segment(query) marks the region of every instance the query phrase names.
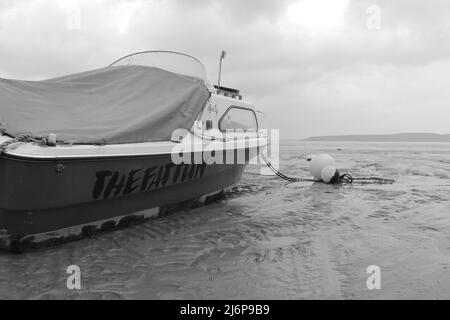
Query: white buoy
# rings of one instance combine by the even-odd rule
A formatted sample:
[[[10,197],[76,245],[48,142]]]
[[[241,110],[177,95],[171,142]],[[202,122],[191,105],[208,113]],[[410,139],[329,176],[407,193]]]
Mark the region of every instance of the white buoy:
[[[340,176],[339,170],[335,167],[337,166],[329,165],[322,170],[321,175],[321,179],[326,183],[334,182],[338,180]]]
[[[336,163],[335,161],[330,155],[326,154],[319,154],[321,155],[317,155],[311,156],[310,167],[309,167],[311,175],[315,178],[321,180],[322,180],[322,173],[323,169],[329,166],[334,166],[336,169]]]

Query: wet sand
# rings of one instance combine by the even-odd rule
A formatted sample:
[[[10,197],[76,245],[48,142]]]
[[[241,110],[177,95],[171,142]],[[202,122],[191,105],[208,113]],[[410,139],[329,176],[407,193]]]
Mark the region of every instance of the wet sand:
[[[359,185],[339,187],[307,182],[288,183],[277,178],[257,175],[258,169],[251,166],[239,185],[222,202],[156,219],[142,225],[45,250],[18,255],[0,251],[0,298],[5,299],[301,299],[420,299],[450,299],[450,143],[329,143],[284,141],[281,148],[281,168],[292,175],[307,176],[307,163],[302,159],[305,154],[325,152],[332,154],[343,169],[356,177],[372,176],[396,179],[393,185]],[[80,266],[82,291],[69,291],[66,286],[66,267],[74,264]],[[381,290],[368,290],[366,268],[377,264],[381,269]]]

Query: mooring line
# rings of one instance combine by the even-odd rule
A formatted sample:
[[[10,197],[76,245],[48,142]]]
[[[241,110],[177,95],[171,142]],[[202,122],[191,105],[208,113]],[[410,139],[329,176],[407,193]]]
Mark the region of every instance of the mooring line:
[[[374,177],[361,177],[355,178],[347,173],[340,176],[334,184],[352,184],[355,182],[361,182],[367,184],[394,184],[396,180]],[[276,169],[264,155],[261,155],[261,157],[269,168],[280,178],[289,182],[298,182],[302,181],[307,182],[320,182],[320,180],[302,178],[289,176]]]

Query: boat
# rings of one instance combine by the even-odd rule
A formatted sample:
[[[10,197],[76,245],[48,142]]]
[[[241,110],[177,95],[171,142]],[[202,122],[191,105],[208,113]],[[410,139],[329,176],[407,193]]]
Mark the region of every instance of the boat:
[[[51,246],[102,232],[124,228],[179,209],[209,202],[229,191],[240,180],[247,165],[256,159],[268,143],[267,133],[260,129],[258,112],[253,105],[245,100],[239,90],[212,84],[208,79],[205,68],[199,60],[186,54],[167,51],[145,51],[128,55],[103,68],[43,81],[0,80],[0,248],[20,252],[27,250]]]

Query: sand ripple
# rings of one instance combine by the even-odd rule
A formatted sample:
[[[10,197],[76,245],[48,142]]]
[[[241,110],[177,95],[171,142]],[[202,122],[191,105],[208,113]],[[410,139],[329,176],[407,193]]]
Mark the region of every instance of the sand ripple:
[[[237,188],[222,201],[202,208],[180,212],[131,228],[45,250],[19,255],[0,252],[0,298],[29,299],[238,299],[366,298],[450,298],[450,145],[370,144],[318,144],[289,141],[282,145],[282,167],[293,175],[305,175],[307,165],[302,159],[304,154],[326,152],[333,154],[345,171],[357,176],[375,176],[395,179],[397,183],[390,185],[360,185],[340,187],[300,182],[288,183],[269,177],[247,174]],[[382,290],[368,291],[366,285],[366,268],[374,263],[382,268]],[[66,287],[66,268],[73,264],[80,266],[82,273],[82,291],[69,291]]]

